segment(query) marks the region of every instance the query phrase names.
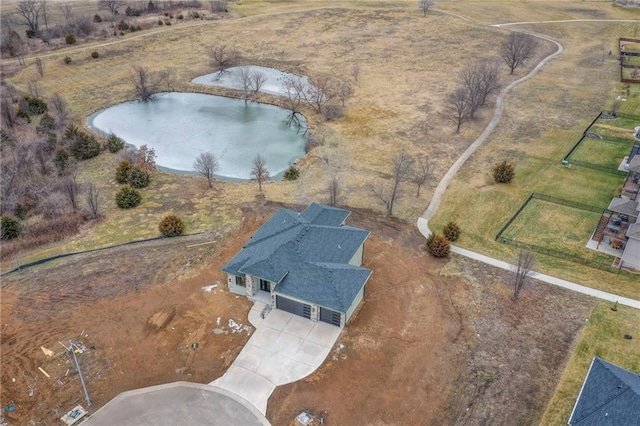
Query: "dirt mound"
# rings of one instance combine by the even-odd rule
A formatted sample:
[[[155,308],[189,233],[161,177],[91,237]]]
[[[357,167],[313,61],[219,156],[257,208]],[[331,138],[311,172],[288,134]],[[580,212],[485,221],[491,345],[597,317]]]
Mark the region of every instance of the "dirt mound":
[[[172,307],[164,309],[152,315],[147,321],[147,326],[152,330],[157,332],[163,329],[171,322],[174,317],[176,313],[176,307],[172,305]]]

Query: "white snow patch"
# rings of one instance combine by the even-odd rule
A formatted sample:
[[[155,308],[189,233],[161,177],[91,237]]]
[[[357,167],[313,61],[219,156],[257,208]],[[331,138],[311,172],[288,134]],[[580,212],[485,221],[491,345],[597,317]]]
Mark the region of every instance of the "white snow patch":
[[[233,319],[229,319],[228,322],[228,327],[232,329],[232,333],[241,333],[245,330],[248,334],[250,332],[251,328],[250,326],[237,323]]]
[[[218,287],[218,284],[215,284],[211,285],[202,287],[202,291],[203,290],[206,292],[214,292],[215,294],[214,288]]]

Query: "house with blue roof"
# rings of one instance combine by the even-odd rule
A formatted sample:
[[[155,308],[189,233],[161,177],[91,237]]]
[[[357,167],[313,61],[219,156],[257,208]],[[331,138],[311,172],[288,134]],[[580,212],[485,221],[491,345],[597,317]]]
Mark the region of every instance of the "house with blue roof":
[[[594,357],[568,422],[569,425],[578,426],[582,425],[595,426],[605,425],[610,426],[623,426],[640,425],[640,375],[624,369],[599,358]]]
[[[281,209],[256,231],[248,242],[221,270],[227,274],[229,290],[234,293],[245,295],[253,300],[264,300],[274,309],[280,309],[316,321],[321,321],[341,327],[347,323],[364,297],[365,285],[373,272],[363,266],[364,244],[370,233],[365,230],[345,225],[345,221],[350,214],[349,210],[313,203],[300,213],[289,209]]]

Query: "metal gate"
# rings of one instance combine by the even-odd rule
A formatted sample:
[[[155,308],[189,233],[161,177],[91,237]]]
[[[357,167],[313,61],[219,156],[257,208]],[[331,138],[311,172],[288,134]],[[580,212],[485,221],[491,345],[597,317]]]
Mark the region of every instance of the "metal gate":
[[[341,313],[339,312],[324,308],[320,307],[320,321],[321,321],[340,327],[341,321]]]
[[[276,295],[276,305],[278,309],[288,312],[310,319],[311,311],[310,305],[280,296]]]

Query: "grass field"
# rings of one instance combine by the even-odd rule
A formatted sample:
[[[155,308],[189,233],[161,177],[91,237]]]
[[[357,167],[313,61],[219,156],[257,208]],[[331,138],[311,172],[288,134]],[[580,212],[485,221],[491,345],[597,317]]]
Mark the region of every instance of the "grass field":
[[[600,214],[539,199],[532,199],[503,233],[502,236],[523,243],[532,245],[578,257],[602,266],[610,266],[613,261],[613,257],[585,248],[586,244],[598,223]]]
[[[572,356],[567,365],[551,401],[548,406],[540,424],[546,426],[566,424],[593,357],[596,356],[636,373],[640,373],[640,340],[636,338],[640,333],[640,311],[630,308],[617,306],[617,312],[611,311],[612,303],[601,303],[591,314],[579,338]],[[628,341],[622,337],[626,334],[631,334],[634,338]]]
[[[600,172],[583,167],[563,167],[559,163],[580,137],[593,118],[612,101],[617,94],[618,65],[614,55],[608,56],[608,50],[616,46],[617,38],[627,32],[632,33],[634,27],[625,24],[595,23],[584,25],[572,23],[568,25],[554,24],[519,26],[519,28],[546,34],[563,43],[566,51],[532,80],[515,88],[505,100],[505,113],[497,129],[486,144],[477,151],[454,179],[444,196],[440,209],[432,220],[432,229],[439,229],[450,220],[456,220],[463,230],[460,245],[507,260],[514,260],[516,252],[514,248],[493,241],[496,233],[531,193],[536,192],[597,206],[607,206],[611,198],[618,195],[624,177]],[[628,273],[614,274],[539,255],[539,268],[546,273],[619,294],[639,298],[638,276]],[[490,174],[490,167],[502,158],[516,162],[516,179],[509,185],[496,185]],[[627,97],[620,110],[634,111],[640,104]],[[598,81],[603,84],[585,84]]]
[[[589,138],[584,138],[580,144],[571,154],[568,158],[570,162],[573,160],[584,162],[598,166],[609,168],[614,170],[617,169],[624,157],[629,154],[634,144],[634,140],[629,138],[628,139],[607,137],[603,139]]]

